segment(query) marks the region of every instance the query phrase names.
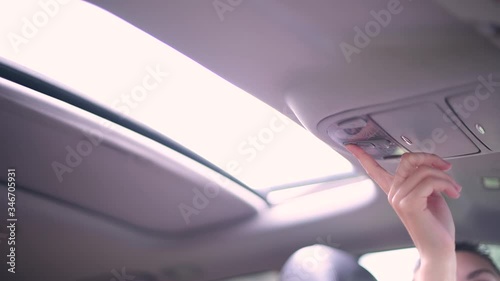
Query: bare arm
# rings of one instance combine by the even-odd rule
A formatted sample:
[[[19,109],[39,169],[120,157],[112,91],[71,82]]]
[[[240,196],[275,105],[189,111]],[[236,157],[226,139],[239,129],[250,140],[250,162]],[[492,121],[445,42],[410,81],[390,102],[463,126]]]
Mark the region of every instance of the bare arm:
[[[460,196],[461,187],[445,172],[451,168],[451,164],[445,161],[436,155],[424,153],[410,153],[404,154],[395,174],[390,174],[377,163],[371,156],[355,145],[345,146],[360,162],[368,174],[383,190],[388,196],[389,202],[406,228],[420,254],[421,266],[414,280],[423,281],[456,281],[455,230],[453,219],[449,208],[442,194],[455,199]]]

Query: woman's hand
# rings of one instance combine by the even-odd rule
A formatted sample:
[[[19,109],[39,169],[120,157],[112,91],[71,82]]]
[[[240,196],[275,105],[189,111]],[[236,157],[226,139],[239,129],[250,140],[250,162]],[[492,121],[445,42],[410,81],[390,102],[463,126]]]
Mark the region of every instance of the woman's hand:
[[[455,227],[450,210],[442,194],[455,199],[460,196],[461,187],[445,172],[451,168],[451,164],[445,161],[436,155],[424,153],[406,153],[401,157],[401,161],[394,175],[390,174],[375,161],[371,156],[355,145],[347,145],[346,147],[360,162],[368,174],[384,191],[388,196],[389,202],[405,226],[419,252],[421,259],[421,265],[418,280],[454,280],[456,272],[455,243]]]

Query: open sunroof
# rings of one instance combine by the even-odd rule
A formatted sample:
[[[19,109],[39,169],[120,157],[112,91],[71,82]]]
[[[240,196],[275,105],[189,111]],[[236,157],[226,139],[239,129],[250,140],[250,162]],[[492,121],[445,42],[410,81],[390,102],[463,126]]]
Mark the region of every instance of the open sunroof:
[[[66,4],[56,1],[50,6],[45,6],[36,1],[13,1],[9,10],[3,9],[0,13],[2,39],[0,43],[0,56],[39,73],[69,87],[94,102],[139,122],[173,139],[256,190],[264,190],[279,186],[289,186],[325,180],[351,173],[353,168],[348,161],[310,133],[279,112],[213,73],[188,57],[117,17],[90,4],[78,1],[70,1]]]

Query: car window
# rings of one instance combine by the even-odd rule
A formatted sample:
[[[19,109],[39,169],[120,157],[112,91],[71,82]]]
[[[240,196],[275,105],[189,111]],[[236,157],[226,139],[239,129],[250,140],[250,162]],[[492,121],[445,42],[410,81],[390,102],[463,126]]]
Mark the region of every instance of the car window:
[[[278,281],[279,279],[279,273],[274,271],[270,272],[251,274],[233,278],[220,280],[221,281]]]
[[[500,245],[488,245],[488,247],[490,251],[491,256],[496,264],[497,265],[500,267]]]
[[[359,260],[359,264],[365,268],[379,281],[395,281],[412,280],[415,267],[419,257],[416,248],[408,248],[406,249],[402,249],[372,253],[364,254]]]

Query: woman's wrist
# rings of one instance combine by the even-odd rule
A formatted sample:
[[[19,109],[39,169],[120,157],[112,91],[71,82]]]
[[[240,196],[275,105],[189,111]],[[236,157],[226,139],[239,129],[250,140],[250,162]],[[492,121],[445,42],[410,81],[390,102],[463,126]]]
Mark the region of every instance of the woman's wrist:
[[[452,252],[442,253],[438,256],[421,256],[421,261],[420,266],[415,276],[415,281],[455,281],[456,279],[457,266],[456,265],[456,255],[455,251],[450,251]]]

